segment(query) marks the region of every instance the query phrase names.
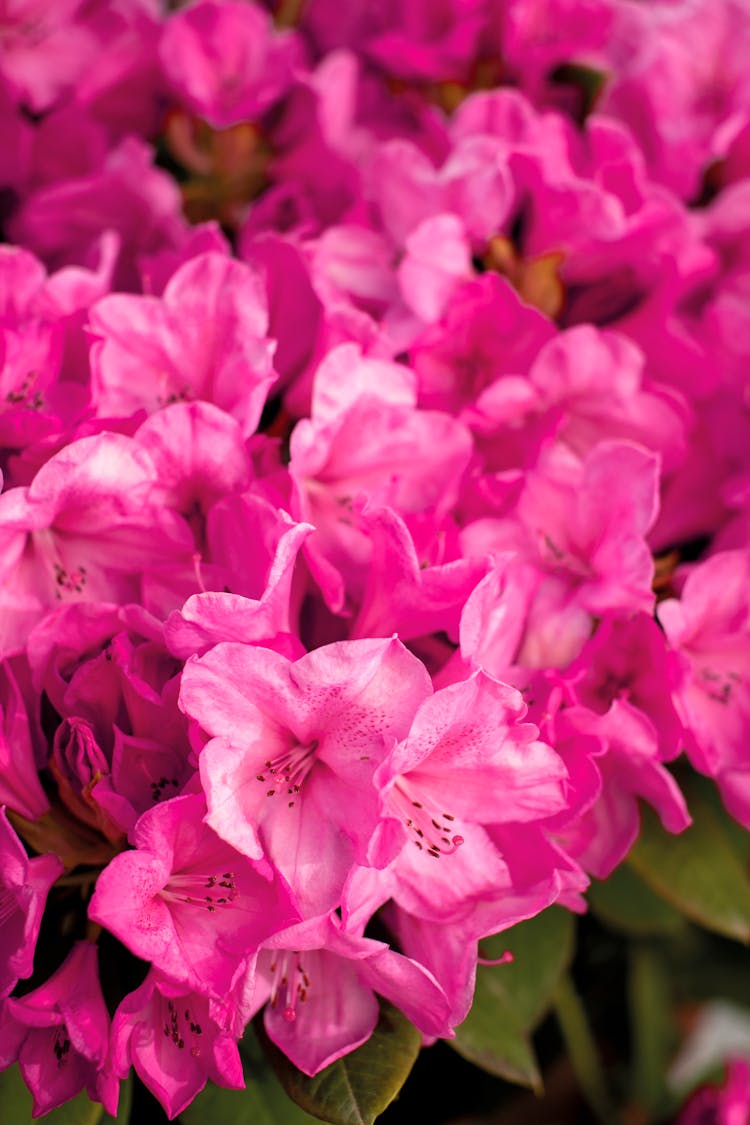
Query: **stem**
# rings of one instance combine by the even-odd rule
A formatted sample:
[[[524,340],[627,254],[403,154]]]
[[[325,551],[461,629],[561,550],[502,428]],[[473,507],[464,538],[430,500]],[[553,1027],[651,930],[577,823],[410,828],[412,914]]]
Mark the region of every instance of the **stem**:
[[[561,979],[555,993],[554,1009],[576,1078],[583,1094],[590,1107],[602,1125],[616,1125],[618,1115],[609,1093],[603,1070],[586,1013],[580,998],[574,987],[569,975],[565,974]]]
[[[648,944],[642,942],[634,944],[630,952],[630,968],[628,984],[628,993],[632,1046],[632,1088],[641,1105],[653,1116],[663,1109],[667,1095],[664,1079],[671,1035],[667,1014],[669,1010],[666,993],[664,973],[658,953]]]

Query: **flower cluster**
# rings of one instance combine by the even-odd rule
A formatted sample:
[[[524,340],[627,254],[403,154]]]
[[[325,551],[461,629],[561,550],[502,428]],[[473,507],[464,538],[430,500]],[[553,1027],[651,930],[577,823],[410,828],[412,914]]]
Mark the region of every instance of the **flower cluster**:
[[[416,0],[285,3],[203,0],[176,7],[157,0],[21,0],[0,14],[0,210],[6,243],[0,247],[0,919],[0,1068],[17,1060],[39,1116],[84,1089],[115,1115],[119,1083],[132,1067],[174,1117],[206,1084],[244,1085],[237,1039],[261,1009],[268,1037],[308,1076],[369,1039],[385,997],[430,1040],[449,1036],[470,1008],[480,941],[556,903],[580,911],[589,877],[607,878],[638,838],[640,799],[653,806],[670,833],[691,823],[670,763],[681,754],[715,782],[731,816],[750,829],[750,422],[745,372],[750,356],[750,83],[750,13],[738,0]],[[147,963],[140,985],[104,1003],[97,938]],[[35,968],[35,947],[63,906],[70,917],[51,974]]]

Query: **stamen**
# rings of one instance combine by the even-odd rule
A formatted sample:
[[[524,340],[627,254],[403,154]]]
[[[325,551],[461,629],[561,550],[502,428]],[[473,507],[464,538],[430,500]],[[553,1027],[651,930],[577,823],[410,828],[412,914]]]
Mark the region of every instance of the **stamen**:
[[[423,802],[415,799],[415,794],[410,784],[402,774],[394,784],[390,794],[390,804],[394,812],[416,838],[414,842],[417,848],[434,858],[454,854],[464,842],[463,836],[453,833],[454,816],[447,812],[439,813],[425,806]]]
[[[265,772],[257,773],[256,780],[263,784],[271,783],[274,787],[266,790],[266,796],[270,798],[285,790],[288,798],[287,804],[289,808],[293,808],[305,782],[317,759],[318,739],[313,739],[310,743],[303,745],[297,744],[283,751],[273,759],[267,759],[265,763]]]
[[[86,583],[87,572],[85,567],[81,565],[74,570],[68,571],[59,562],[55,561],[53,565],[56,586],[61,590],[67,593],[81,593]]]
[[[700,685],[705,693],[710,698],[723,705],[727,705],[731,700],[734,689],[741,682],[741,678],[734,670],[720,671],[705,666],[699,669]]]
[[[53,1046],[53,1052],[57,1060],[57,1064],[58,1070],[67,1064],[71,1045],[69,1037],[67,1036],[65,1027],[61,1027],[56,1030]]]
[[[219,873],[193,873],[181,875],[172,875],[168,883],[160,892],[162,900],[204,908],[210,913],[215,913],[217,909],[230,907],[238,895],[234,880],[236,875],[232,872]]]
[[[189,1009],[184,1010],[184,1023],[173,1000],[167,999],[167,1013],[163,1028],[164,1035],[171,1040],[178,1050],[184,1050],[187,1042],[191,1056],[195,1058],[199,1058],[201,1051],[200,1038],[203,1032],[200,1024],[191,1018]]]
[[[50,529],[40,529],[32,532],[34,548],[39,558],[46,566],[56,600],[62,601],[64,595],[77,594],[82,593],[87,581],[87,570],[85,566],[80,564],[74,567],[64,565],[60,552],[61,545],[59,541]]]

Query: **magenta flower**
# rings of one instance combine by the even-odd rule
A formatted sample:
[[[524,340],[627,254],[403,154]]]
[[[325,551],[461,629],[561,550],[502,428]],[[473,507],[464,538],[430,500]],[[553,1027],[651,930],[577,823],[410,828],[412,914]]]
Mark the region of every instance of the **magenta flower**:
[[[747,591],[750,574],[750,556],[747,550],[720,552],[697,565],[688,574],[680,599],[670,599],[659,604],[658,616],[670,643],[679,654],[684,676],[673,696],[687,733],[686,749],[694,765],[703,773],[715,778],[727,808],[744,826],[750,826],[750,772],[747,767],[747,731],[750,720],[750,624],[748,614]]]
[[[344,931],[336,914],[310,920],[280,934],[261,951],[244,987],[251,1003],[244,1015],[249,1017],[265,1003],[264,1022],[269,1036],[302,1072],[312,1076],[368,1039],[379,1017],[375,992],[393,1002],[424,1033],[431,1036],[451,1036],[447,998],[430,973],[417,962],[394,951],[385,944]]]
[[[121,1002],[114,1016],[112,1026],[112,1065],[119,1078],[126,1078],[132,1064],[138,1075],[162,1105],[170,1120],[177,1116],[204,1087],[209,1079],[218,1086],[240,1089],[245,1085],[237,1041],[224,1027],[222,1006],[198,992],[189,990],[151,969],[142,985]]]
[[[0,807],[0,851],[2,858],[0,865],[0,912],[2,951],[0,958],[0,996],[8,996],[20,978],[28,978],[32,973],[35,948],[48,891],[64,868],[57,856],[47,855],[29,859],[23,846],[10,824],[4,807]]]
[[[488,550],[517,552],[512,571],[522,564],[528,573],[522,581],[530,604],[518,661],[529,666],[562,666],[576,656],[590,632],[593,618],[608,610],[651,610],[654,600],[652,590],[653,560],[645,537],[658,512],[659,459],[639,445],[623,441],[600,441],[580,460],[559,443],[551,446],[536,469],[526,474],[514,518],[480,519],[468,525],[463,534],[464,552],[475,555]]]
[[[385,636],[396,632],[405,641],[422,635],[445,631],[452,637],[456,637],[461,609],[470,592],[484,576],[490,564],[489,559],[465,559],[460,557],[456,530],[427,517],[420,526],[417,520],[413,536],[403,520],[390,508],[365,508],[360,517],[360,526],[372,540],[372,552],[361,605],[350,631],[350,637]]]
[[[136,849],[119,854],[100,874],[88,915],[115,934],[133,952],[176,981],[208,994],[224,995],[244,959],[255,951],[270,935],[297,919],[285,887],[265,862],[255,863],[240,855],[203,823],[205,804],[201,796],[185,795],[157,805],[140,818],[133,833]]]
[[[6,1012],[11,1025],[7,1038],[14,1038],[18,1045],[17,1055],[21,1072],[34,1098],[33,1114],[39,1116],[64,1103],[85,1088],[92,1099],[103,1103],[108,1114],[117,1115],[119,1084],[109,1068],[109,1018],[99,983],[96,946],[88,942],[78,942],[61,966],[45,984],[19,998],[7,1000]]]
[[[0,497],[0,574],[2,578],[0,648],[5,654],[22,650],[29,629],[60,601],[138,601],[139,573],[162,560],[182,557],[191,549],[185,523],[172,513],[162,511],[151,499],[155,470],[148,456],[129,439],[118,434],[106,433],[72,442],[43,465],[28,488],[11,489]]]
[[[361,584],[361,567],[369,552],[368,540],[353,524],[350,513],[352,502],[360,496],[380,506],[389,505],[400,515],[434,509],[443,512],[451,505],[471,454],[470,434],[459,422],[443,412],[415,410],[416,391],[414,374],[406,367],[363,356],[352,343],[333,349],[316,372],[311,419],[299,421],[292,434],[290,471],[299,491],[299,515],[318,529],[306,546],[307,556],[328,605],[337,613],[346,605],[347,584],[356,598]]]
[[[174,13],[165,25],[160,44],[160,55],[166,76],[178,96],[191,111],[221,129],[246,120],[255,120],[284,94],[291,84],[294,65],[301,60],[300,44],[293,32],[275,32],[268,14],[258,5],[237,0],[198,0],[182,10]]]
[[[52,266],[89,265],[104,231],[115,231],[118,251],[115,277],[117,286],[127,289],[137,286],[139,277],[136,260],[141,253],[153,253],[178,246],[186,235],[187,227],[180,211],[180,196],[176,185],[167,174],[153,167],[153,150],[136,136],[129,136],[107,153],[102,165],[93,172],[53,182],[30,193],[12,220],[13,236]]]
[[[578,861],[584,869],[604,880],[625,857],[637,838],[640,827],[639,798],[644,799],[656,810],[667,832],[680,833],[690,826],[691,819],[677,782],[661,762],[657,732],[652,722],[644,713],[624,699],[616,699],[602,716],[581,707],[573,707],[563,711],[548,735],[554,738],[560,754],[585,797],[587,791],[595,799],[572,818],[564,814],[550,822],[550,826],[566,851]],[[601,778],[599,793],[593,790],[590,774],[592,766]]]
[[[33,728],[19,682],[13,673],[11,661],[4,661],[0,666],[0,802],[26,818],[33,820],[45,813],[50,806],[39,779],[32,735]]]
[[[676,1119],[676,1125],[705,1125],[706,1121],[715,1122],[719,1125],[743,1125],[750,1112],[750,1065],[745,1057],[737,1057],[729,1060],[725,1079],[722,1087],[704,1086],[691,1095]]]

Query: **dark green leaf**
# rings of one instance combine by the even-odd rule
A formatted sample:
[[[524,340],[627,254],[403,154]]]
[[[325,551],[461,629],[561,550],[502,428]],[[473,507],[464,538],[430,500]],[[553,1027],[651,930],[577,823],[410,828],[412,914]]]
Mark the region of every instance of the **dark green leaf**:
[[[651,889],[629,865],[621,865],[605,882],[595,881],[588,890],[587,897],[594,914],[607,925],[625,934],[638,937],[671,935],[683,929],[687,924],[682,914]]]
[[[479,966],[477,973],[477,985],[471,1013],[456,1031],[456,1039],[451,1043],[459,1053],[485,1070],[504,1078],[540,1090],[541,1080],[529,1035],[551,1005],[557,983],[573,956],[574,920],[569,912],[553,906],[535,918],[480,943],[482,956],[497,958],[507,949],[513,953],[514,961],[510,964],[491,967]]]
[[[333,1125],[371,1125],[395,1098],[409,1074],[419,1053],[421,1038],[419,1033],[400,1012],[388,1004],[383,1004],[377,1026],[370,1039],[359,1048],[330,1065],[313,1078],[304,1075],[269,1041],[259,1021],[258,1035],[282,1085],[292,1099],[310,1114]]]
[[[750,881],[738,853],[733,829],[729,828],[727,815],[720,810],[705,791],[706,781],[689,775],[682,783],[694,823],[688,830],[678,836],[665,832],[656,816],[648,807],[643,809],[641,834],[629,857],[629,861],[640,876],[651,888],[690,918],[709,929],[746,943],[750,941]]]

